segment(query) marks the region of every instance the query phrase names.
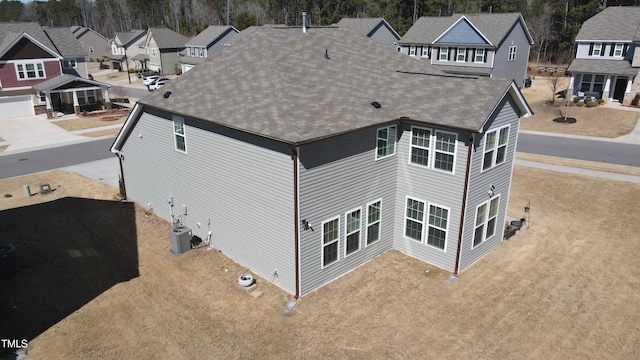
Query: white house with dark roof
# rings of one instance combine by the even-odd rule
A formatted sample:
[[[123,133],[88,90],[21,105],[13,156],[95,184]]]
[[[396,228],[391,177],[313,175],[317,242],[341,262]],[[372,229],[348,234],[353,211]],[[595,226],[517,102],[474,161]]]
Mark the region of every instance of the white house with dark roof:
[[[137,67],[134,59],[132,58],[139,54],[138,43],[143,40],[144,40],[147,33],[147,30],[132,30],[128,32],[116,32],[113,39],[110,42],[110,53],[108,57],[111,61],[111,65],[113,69],[125,70]]]
[[[511,80],[444,75],[433,67],[370,41],[351,30],[337,27],[308,29],[305,34],[300,28],[259,27],[244,35],[215,56],[137,103],[111,148],[120,160],[126,197],[174,224],[188,227],[198,237],[263,278],[296,296],[304,295],[345,274],[391,248],[455,273],[468,268],[502,242],[520,117],[532,113],[515,83]],[[157,245],[169,249],[169,238]],[[432,95],[435,88],[446,97]]]
[[[445,72],[453,74],[462,74],[513,79],[519,87],[523,87],[526,74],[530,48],[534,41],[520,13],[496,13],[494,14],[455,14],[450,17],[421,17],[398,42],[401,47],[400,51],[404,54],[428,61]]]
[[[366,36],[382,44],[397,50],[399,38],[401,37],[399,35],[384,18],[342,18],[336,25],[340,27],[346,27],[358,33]]]
[[[192,39],[187,42],[185,48],[180,54],[180,60],[182,72],[187,72],[197,65],[203,63],[207,59],[223,49],[230,39],[240,32],[232,26],[215,26],[211,25]]]
[[[576,96],[586,96],[629,104],[640,91],[640,25],[640,7],[608,7],[585,22],[580,29],[576,37],[577,49],[576,56],[568,69],[572,75],[570,85],[571,92]]]

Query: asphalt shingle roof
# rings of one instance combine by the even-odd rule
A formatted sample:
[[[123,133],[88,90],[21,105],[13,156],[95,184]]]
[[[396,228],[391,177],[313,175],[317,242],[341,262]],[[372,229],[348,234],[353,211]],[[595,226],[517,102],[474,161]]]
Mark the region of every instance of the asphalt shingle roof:
[[[43,27],[44,31],[53,43],[58,52],[64,57],[73,56],[87,56],[87,53],[78,40],[73,34],[69,28],[59,28]]]
[[[116,32],[115,35],[120,40],[121,44],[125,47],[129,47],[131,42],[135,41],[137,39],[142,35],[146,33],[146,30],[132,30],[128,32]]]
[[[635,76],[639,74],[640,70],[639,68],[632,68],[630,63],[628,61],[620,60],[583,59],[574,59],[570,65],[567,71],[583,73],[592,73],[603,74],[601,73],[629,76]]]
[[[184,48],[189,39],[182,35],[173,31],[173,30],[166,28],[150,28],[149,31],[154,40],[158,46],[159,49],[163,49]]]
[[[519,13],[494,13],[492,14],[455,14],[450,17],[421,17],[416,22],[399,41],[399,43],[410,44],[431,44],[463,16],[481,32],[494,46],[498,46],[502,40],[506,37],[516,21],[522,18]]]
[[[511,87],[512,82],[504,79],[457,77],[444,74],[426,62],[414,59],[365,39],[359,34],[345,28],[310,28],[308,34],[303,34],[300,28],[259,27],[203,64],[184,74],[158,92],[153,93],[139,101],[139,105],[156,108],[251,133],[291,143],[301,143],[384,123],[407,117],[417,121],[465,130],[478,131],[498,102]],[[370,104],[375,100],[383,106],[378,110]],[[168,91],[172,93],[167,99],[162,95]]]
[[[239,31],[231,26],[209,26],[195,37],[186,43],[186,45],[191,46],[199,46],[203,47],[208,46],[219,37],[225,33],[230,29],[236,33]]]
[[[345,27],[350,29],[362,35],[369,36],[372,30],[382,22],[387,22],[382,18],[342,18],[336,25],[340,27]],[[397,35],[394,29],[393,32]]]
[[[576,41],[607,40],[640,41],[640,6],[631,7],[631,5],[626,7],[609,7],[584,22],[576,37]]]
[[[54,45],[41,27],[36,22],[18,22],[14,23],[0,23],[0,44],[4,44],[3,48],[10,44],[14,40],[24,32],[43,45],[53,51],[57,51]]]
[[[90,86],[99,86],[105,88],[109,88],[111,85],[87,79],[80,78],[76,76],[68,74],[63,74],[58,76],[40,83],[33,86],[33,89],[40,91],[48,91],[53,90],[61,86],[65,85],[74,81],[85,83]]]

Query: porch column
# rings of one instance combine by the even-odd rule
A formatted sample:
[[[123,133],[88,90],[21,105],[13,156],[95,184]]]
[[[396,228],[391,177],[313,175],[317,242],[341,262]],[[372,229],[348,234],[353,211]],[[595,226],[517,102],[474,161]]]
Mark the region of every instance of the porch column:
[[[80,114],[80,108],[78,100],[77,92],[75,91],[72,92],[73,96],[73,105],[75,114],[78,115]]]
[[[110,101],[109,95],[108,88],[104,88],[106,89],[103,89],[103,99],[105,104],[105,108],[110,111],[112,107],[112,103]]]
[[[628,105],[630,105],[633,100],[631,97],[631,90],[633,82],[632,83],[632,78],[630,75],[628,78],[627,84],[623,98],[623,104]]]
[[[603,90],[602,99],[608,99],[610,102],[612,97],[613,92],[610,87],[612,83],[611,79],[611,75],[606,75],[605,80],[606,78],[605,83],[603,87]]]
[[[53,110],[50,96],[51,96],[49,92],[45,92],[46,111],[47,117],[49,119],[53,118]]]

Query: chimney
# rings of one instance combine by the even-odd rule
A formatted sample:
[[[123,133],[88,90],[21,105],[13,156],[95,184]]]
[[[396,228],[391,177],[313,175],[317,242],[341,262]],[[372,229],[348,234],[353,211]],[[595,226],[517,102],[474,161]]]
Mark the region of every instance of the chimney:
[[[303,33],[307,34],[308,32],[306,22],[306,12],[302,12],[302,27]]]

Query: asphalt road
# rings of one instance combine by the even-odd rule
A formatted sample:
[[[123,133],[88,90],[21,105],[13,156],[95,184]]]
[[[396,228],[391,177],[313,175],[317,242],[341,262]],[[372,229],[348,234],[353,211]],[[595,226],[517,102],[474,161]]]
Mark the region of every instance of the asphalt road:
[[[517,151],[520,152],[590,161],[640,167],[640,146],[631,144],[558,137],[552,136],[543,136],[519,133],[518,138]]]
[[[121,96],[130,97],[138,99],[142,99],[150,93],[147,89],[140,88],[140,89],[136,88],[121,86],[113,85],[110,89],[110,94],[113,94]]]
[[[109,150],[115,139],[112,137],[110,138],[39,150],[14,154],[0,156],[0,179],[12,177],[69,166],[100,160],[116,156]]]

